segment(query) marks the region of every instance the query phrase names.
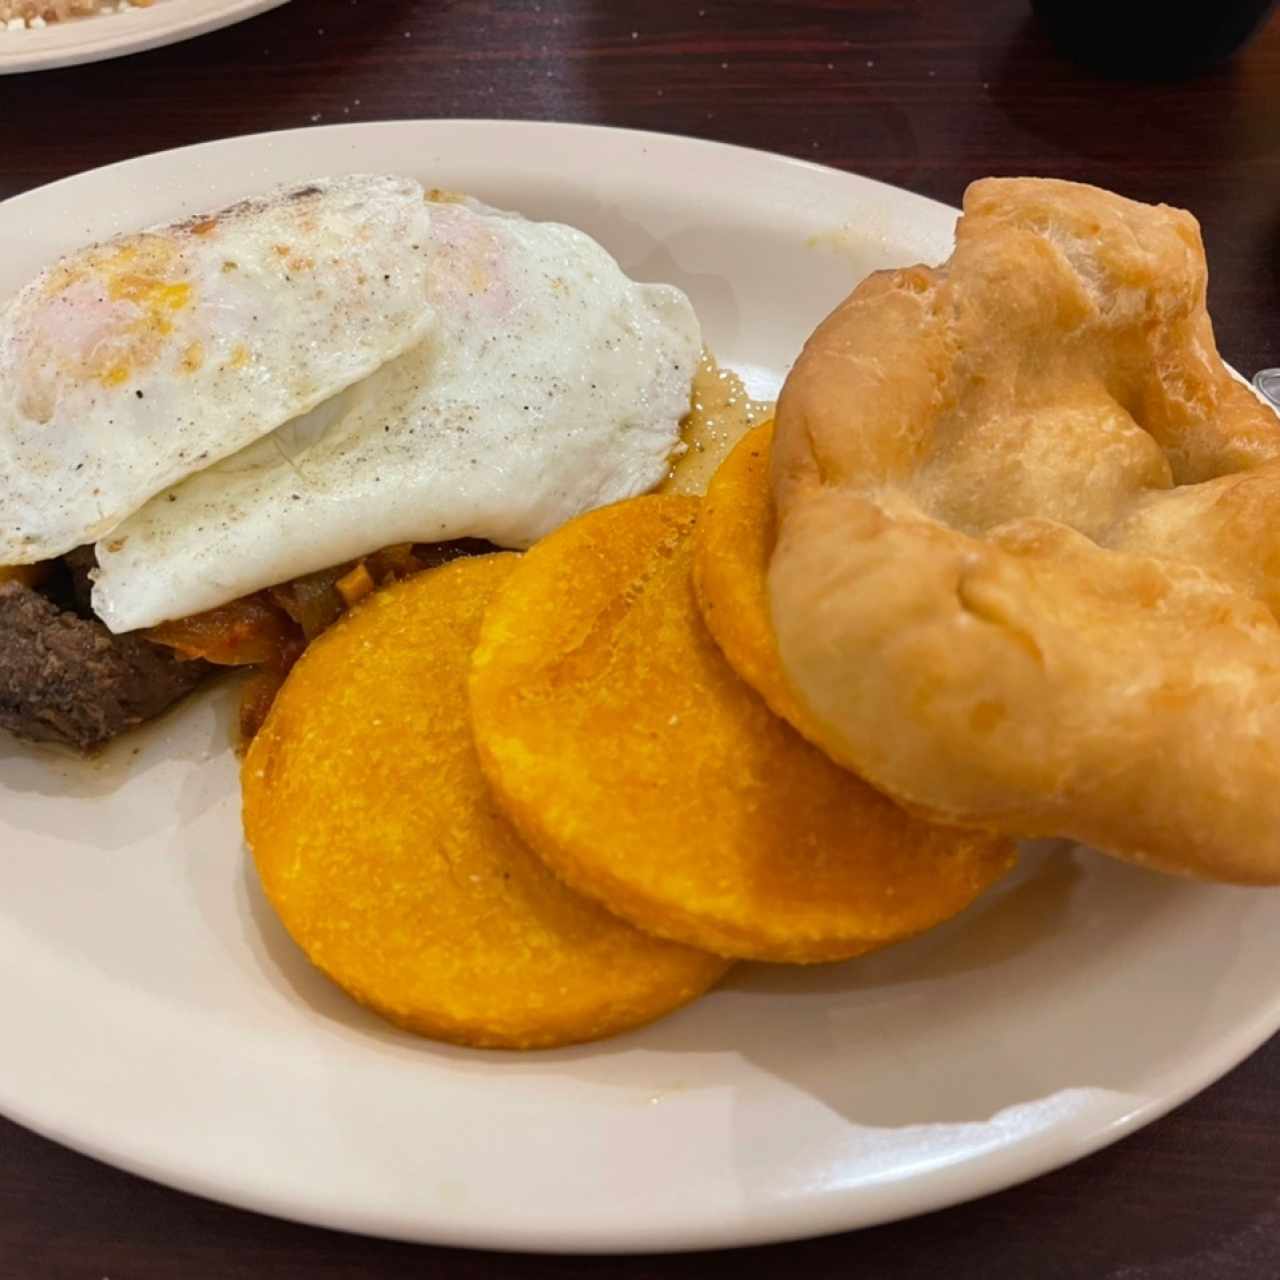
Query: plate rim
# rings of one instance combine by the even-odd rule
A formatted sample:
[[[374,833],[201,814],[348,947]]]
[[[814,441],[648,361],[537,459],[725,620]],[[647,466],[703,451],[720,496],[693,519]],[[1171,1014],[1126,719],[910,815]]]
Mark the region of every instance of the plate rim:
[[[886,181],[785,153],[688,134],[587,122],[473,116],[443,117],[396,117],[376,120],[307,125],[223,136],[142,153],[63,176],[0,199],[0,209],[91,175],[112,173],[134,165],[202,149],[234,149],[241,144],[266,143],[306,135],[354,135],[370,132],[392,132],[409,126],[484,131],[491,130],[538,133],[580,133],[601,138],[619,136],[664,147],[676,145],[719,153],[735,153],[771,164],[782,164],[827,180],[832,173],[854,184],[876,189],[931,207],[934,214],[956,219],[962,210],[935,198]],[[268,3],[279,6],[292,0],[231,0],[235,3]]]
[[[567,1240],[553,1228],[499,1231],[495,1238],[481,1239],[474,1227],[455,1229],[438,1224],[429,1231],[391,1225],[372,1214],[357,1211],[337,1220],[305,1207],[286,1194],[270,1200],[190,1172],[157,1171],[145,1158],[114,1155],[104,1144],[85,1141],[54,1126],[26,1118],[0,1093],[0,1115],[44,1138],[110,1168],[213,1203],[329,1231],[342,1231],[390,1241],[470,1250],[571,1256],[700,1253],[794,1243],[897,1223],[981,1200],[1057,1171],[1121,1141],[1172,1112],[1226,1077],[1280,1030],[1280,1000],[1276,1008],[1241,1027],[1225,1056],[1206,1050],[1199,1056],[1214,1059],[1208,1076],[1131,1110],[1080,1135],[1051,1129],[978,1156],[961,1159],[925,1176],[940,1185],[926,1198],[885,1211],[879,1201],[904,1198],[896,1194],[916,1181],[907,1177],[893,1178],[875,1188],[874,1204],[860,1212],[834,1211],[850,1199],[850,1191],[831,1193],[815,1204],[791,1207],[785,1227],[771,1218],[757,1226],[742,1222],[709,1224],[658,1233],[639,1226],[621,1236],[614,1228],[598,1235],[589,1230]],[[1000,1166],[977,1190],[963,1184],[978,1166]]]
[[[837,1189],[781,1210],[776,1206],[758,1223],[730,1220],[667,1232],[640,1224],[622,1235],[612,1226],[605,1239],[589,1230],[567,1241],[557,1227],[495,1230],[482,1240],[474,1224],[453,1230],[439,1222],[396,1228],[359,1209],[341,1220],[309,1210],[286,1192],[267,1204],[263,1197],[201,1176],[194,1170],[157,1169],[143,1157],[123,1156],[106,1144],[69,1132],[9,1094],[4,1076],[0,1076],[0,1111],[26,1128],[106,1164],[203,1198],[324,1228],[350,1230],[386,1238],[466,1247],[554,1253],[630,1253],[703,1250],[796,1240],[894,1221],[981,1198],[1061,1167],[1121,1139],[1171,1111],[1212,1084],[1254,1052],[1280,1028],[1280,988],[1271,1000],[1221,1038],[1179,1063],[1176,1085],[1091,1128],[1056,1125],[1002,1144],[994,1151],[964,1157],[922,1176],[896,1176],[871,1189]],[[347,134],[412,127],[497,129],[502,132],[528,130],[559,134],[569,130],[601,135],[628,134],[633,141],[744,153],[773,165],[784,163],[822,175],[877,187],[956,215],[956,209],[888,183],[791,156],[684,135],[571,122],[433,118],[320,126],[326,133]],[[23,192],[2,203],[7,208],[31,196],[96,174],[175,154],[284,139],[313,129],[281,129],[167,149],[87,170]],[[933,1189],[924,1198],[909,1192],[923,1181]]]

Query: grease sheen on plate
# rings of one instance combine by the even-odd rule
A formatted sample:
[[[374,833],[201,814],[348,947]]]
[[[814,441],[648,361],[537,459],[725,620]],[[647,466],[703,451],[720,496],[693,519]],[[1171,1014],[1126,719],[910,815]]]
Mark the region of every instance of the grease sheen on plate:
[[[698,1005],[616,1041],[519,1060],[420,1043],[350,1005],[304,962],[269,913],[244,862],[225,693],[197,700],[89,766],[0,742],[0,961],[27,978],[0,995],[9,1032],[0,1108],[19,1121],[110,1162],[222,1200],[315,1223],[419,1240],[490,1247],[581,1250],[698,1247],[782,1239],[883,1221],[981,1194],[1063,1163],[1153,1118],[1229,1068],[1280,1025],[1278,911],[1269,896],[1165,880],[1065,847],[1030,849],[1020,872],[963,918],[905,946],[815,975],[744,967]],[[0,229],[17,249],[0,268],[6,294],[58,253],[121,229],[172,218],[315,172],[397,171],[587,230],[637,279],[670,281],[689,292],[715,354],[763,398],[776,392],[785,356],[868,269],[947,256],[953,212],[863,179],[763,154],[666,137],[558,125],[434,122],[326,129],[241,139],[148,158],[63,182],[0,206]]]

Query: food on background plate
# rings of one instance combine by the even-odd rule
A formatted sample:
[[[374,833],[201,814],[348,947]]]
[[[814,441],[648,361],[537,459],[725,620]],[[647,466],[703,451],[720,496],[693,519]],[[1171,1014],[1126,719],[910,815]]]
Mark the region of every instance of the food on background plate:
[[[1020,835],[1073,837],[1150,867],[1240,883],[1280,883],[1280,622],[1280,423],[1220,361],[1205,305],[1206,261],[1192,216],[1063,181],[985,180],[970,186],[948,264],[876,273],[819,326],[790,374],[777,406],[772,468],[779,531],[769,573],[771,615],[785,673],[828,752],[900,802],[952,821]]]
[[[295,668],[243,763],[245,830],[267,897],[292,935],[314,963],[358,999],[407,1029],[463,1044],[508,1048],[545,1047],[598,1038],[648,1022],[700,995],[728,969],[728,961],[645,935],[563,886],[521,842],[489,794],[474,752],[466,685],[468,666],[484,608],[519,561],[510,553],[468,558],[384,589],[318,639]]]
[[[524,545],[581,510],[654,487],[668,470],[701,351],[699,326],[686,297],[672,286],[632,283],[599,245],[575,228],[531,221],[396,177],[318,179],[208,215],[83,249],[46,270],[0,312],[0,453],[8,478],[0,487],[0,561],[15,571],[91,543],[92,602],[77,602],[77,616],[107,648],[120,633],[216,664],[262,666],[247,695],[243,721],[250,732],[301,647],[362,593],[462,551]],[[62,698],[62,684],[0,706],[6,724],[21,736],[43,738],[47,716],[25,714]]]
[[[690,578],[698,499],[655,494],[582,515],[529,550],[502,584],[487,612],[471,668],[471,705],[479,759],[500,804],[524,839],[566,883],[651,933],[733,957],[792,962],[841,959],[905,938],[957,914],[1012,865],[1013,845],[1001,838],[931,827],[908,816],[800,738],[733,673],[700,620]]]
[[[149,8],[156,0],[103,0],[0,0],[0,23],[5,23],[12,29],[26,28],[37,29],[50,23],[73,18],[111,14],[134,8]]]

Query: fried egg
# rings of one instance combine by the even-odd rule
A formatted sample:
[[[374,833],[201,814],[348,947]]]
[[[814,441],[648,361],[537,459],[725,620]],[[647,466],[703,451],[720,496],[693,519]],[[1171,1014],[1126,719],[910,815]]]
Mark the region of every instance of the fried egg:
[[[55,556],[105,535],[154,495],[191,473],[224,458],[359,381],[421,341],[432,324],[426,297],[430,211],[419,183],[396,177],[355,176],[317,181],[240,203],[222,212],[123,236],[72,254],[45,270],[0,311],[0,564],[24,564]]]
[[[427,290],[436,325],[423,343],[331,401],[155,498],[99,544],[94,608],[113,631],[126,631],[201,611],[270,584],[358,557],[388,544],[476,537],[520,549],[585,510],[641,493],[660,482],[677,442],[701,348],[700,328],[688,299],[674,286],[634,283],[600,245],[576,228],[532,221],[467,201],[432,205]]]

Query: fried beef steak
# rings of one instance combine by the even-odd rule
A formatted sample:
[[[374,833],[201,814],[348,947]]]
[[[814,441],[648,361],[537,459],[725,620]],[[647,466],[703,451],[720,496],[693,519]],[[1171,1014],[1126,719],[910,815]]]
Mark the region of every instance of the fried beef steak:
[[[138,635],[114,635],[98,620],[77,611],[77,597],[84,602],[89,561],[71,558],[49,590],[37,590],[16,581],[0,582],[0,728],[31,742],[56,742],[87,752],[158,714],[203,682],[214,668],[201,660],[180,661],[170,649],[153,644]]]

